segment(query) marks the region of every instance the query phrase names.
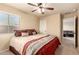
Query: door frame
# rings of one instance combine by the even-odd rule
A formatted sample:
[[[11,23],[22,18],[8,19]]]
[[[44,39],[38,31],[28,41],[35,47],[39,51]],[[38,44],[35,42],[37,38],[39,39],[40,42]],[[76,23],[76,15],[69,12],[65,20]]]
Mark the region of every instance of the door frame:
[[[78,17],[76,15],[75,20],[75,48],[78,48]],[[61,18],[61,43],[63,39],[63,18]]]
[[[76,17],[75,22],[75,48],[79,47],[78,46],[78,17]]]

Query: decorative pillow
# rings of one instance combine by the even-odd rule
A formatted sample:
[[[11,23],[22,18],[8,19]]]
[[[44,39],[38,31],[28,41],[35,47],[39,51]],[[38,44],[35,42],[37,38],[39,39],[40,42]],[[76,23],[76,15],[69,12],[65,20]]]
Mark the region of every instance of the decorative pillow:
[[[36,32],[32,32],[33,36],[34,35],[38,34]]]
[[[36,30],[34,29],[26,29],[24,30],[13,30],[15,31],[15,35],[16,37],[20,36],[24,36],[33,35],[37,34]]]
[[[28,31],[29,35],[33,35],[32,31]]]
[[[15,36],[17,37],[21,36],[21,32],[17,31],[16,33],[15,31]]]
[[[29,33],[22,32],[22,36],[29,36]]]

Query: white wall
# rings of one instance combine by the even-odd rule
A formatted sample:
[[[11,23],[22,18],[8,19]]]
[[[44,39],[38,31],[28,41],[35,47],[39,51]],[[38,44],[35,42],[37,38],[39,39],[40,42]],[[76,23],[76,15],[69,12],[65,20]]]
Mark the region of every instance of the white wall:
[[[75,31],[75,17],[67,17],[69,18],[64,18],[63,21],[63,30],[68,30]]]
[[[61,39],[61,18],[60,18],[60,14],[59,13],[57,14],[50,15],[42,18],[42,17],[40,21],[41,23],[40,23],[40,30],[41,30],[41,32],[43,32],[43,33],[45,32],[45,33],[51,34],[52,35],[58,36]],[[43,31],[45,31],[43,32]]]
[[[8,34],[0,34],[0,53],[3,49],[4,50],[9,48],[9,44],[10,40],[14,34],[12,33]]]

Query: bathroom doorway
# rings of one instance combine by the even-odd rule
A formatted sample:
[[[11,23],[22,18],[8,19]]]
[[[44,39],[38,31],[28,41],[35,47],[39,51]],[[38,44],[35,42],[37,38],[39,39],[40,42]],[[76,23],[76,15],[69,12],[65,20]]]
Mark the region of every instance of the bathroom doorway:
[[[70,17],[64,18],[62,22],[63,22],[62,34],[62,38],[63,44],[67,45],[68,46],[77,48],[78,46],[78,36],[77,38],[78,34],[77,35],[78,31],[78,20],[76,16],[72,17]]]

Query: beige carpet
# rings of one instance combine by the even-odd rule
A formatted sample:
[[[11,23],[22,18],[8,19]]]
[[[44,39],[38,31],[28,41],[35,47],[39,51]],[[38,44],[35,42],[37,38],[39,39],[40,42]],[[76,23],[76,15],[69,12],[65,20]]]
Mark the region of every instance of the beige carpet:
[[[79,50],[78,49],[74,47],[74,42],[70,40],[63,39],[62,41],[62,45],[56,50],[56,55],[79,55]]]
[[[15,55],[10,51],[8,50],[2,53],[0,53],[0,55]]]
[[[57,49],[55,54],[58,55],[79,55],[79,51],[76,49],[72,47],[69,47],[65,45],[63,46],[62,46]]]

